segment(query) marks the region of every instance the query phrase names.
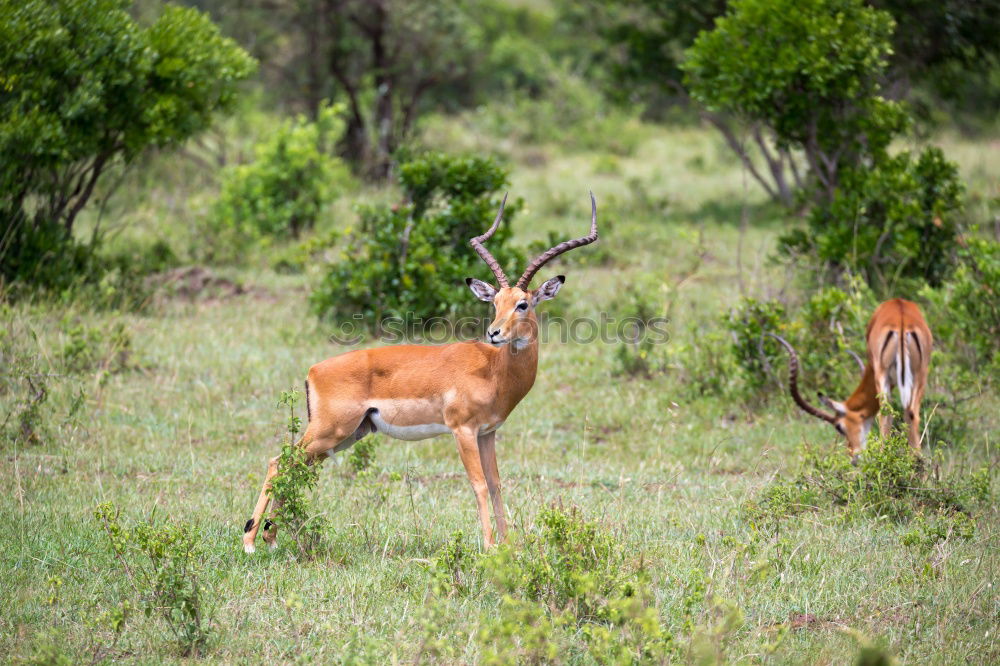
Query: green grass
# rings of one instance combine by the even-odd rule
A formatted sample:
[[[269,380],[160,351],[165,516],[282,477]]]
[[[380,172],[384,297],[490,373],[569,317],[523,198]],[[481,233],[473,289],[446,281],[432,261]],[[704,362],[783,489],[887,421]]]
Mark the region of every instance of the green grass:
[[[258,265],[217,269],[256,288],[250,294],[203,301],[162,300],[142,316],[90,311],[82,305],[19,304],[2,311],[8,341],[51,371],[38,444],[3,444],[0,505],[10,535],[0,543],[0,657],[17,660],[64,655],[75,663],[104,658],[153,663],[182,659],[159,619],[132,613],[117,644],[102,612],[122,599],[126,585],[92,513],[100,502],[115,502],[128,520],[171,517],[200,534],[214,621],[206,658],[226,662],[414,661],[425,633],[445,640],[456,663],[478,660],[480,625],[496,614],[500,596],[484,584],[467,596],[433,597],[429,562],[459,529],[470,548],[479,548],[475,504],[451,437],[412,443],[381,439],[377,448],[378,482],[360,482],[343,463],[326,462],[315,502],[334,527],[329,555],[302,562],[285,534],[277,551],[244,555],[239,538],[260,486],[267,459],[279,452],[287,414],[276,406],[280,391],[299,386],[308,366],[342,350],[327,342],[329,328],[309,314],[306,299],[315,271],[291,276],[270,273],[263,257]],[[738,546],[755,538],[738,508],[777,475],[799,466],[801,444],[832,450],[843,447],[830,427],[799,414],[782,395],[750,405],[711,398],[688,400],[680,375],[669,371],[647,380],[616,377],[613,345],[549,342],[542,347],[537,384],[500,431],[498,454],[512,529],[524,529],[549,502],[576,506],[623,542],[631,558],[646,561],[660,617],[679,643],[678,662],[697,658],[691,635],[708,636],[717,649],[707,656],[737,663],[846,663],[870,639],[906,663],[990,663],[1000,660],[996,491],[979,511],[972,541],[949,540],[935,549],[929,574],[923,557],[899,542],[907,526],[872,519],[847,521],[832,511],[805,512],[787,522],[777,541],[764,541],[751,557]],[[634,154],[617,158],[543,145],[544,156],[513,154],[512,193],[528,202],[514,235],[523,245],[552,231],[580,236],[587,228],[587,189],[598,195],[603,240],[616,254],[612,266],[569,266],[559,308],[589,317],[619,304],[625,286],[642,281],[668,285],[672,301],[671,345],[698,344],[698,334],[719,329],[719,316],[744,293],[758,296],[797,292],[795,278],[767,262],[782,221],[709,131],[647,129]],[[68,320],[105,331],[122,321],[133,338],[129,369],[111,375],[60,371]],[[998,398],[988,393],[971,402],[979,417],[967,442],[938,451],[943,475],[962,476],[981,463],[997,464]],[[944,148],[961,160],[974,192],[988,196],[1000,176],[1000,154],[949,136]],[[137,234],[150,234],[168,210],[155,186],[135,215]],[[744,619],[734,630],[712,635],[714,596],[738,606]],[[707,578],[707,592],[695,606],[696,631],[684,628],[681,618],[692,579]],[[23,391],[0,394],[0,414],[6,417]],[[337,203],[334,226],[350,225],[348,200]],[[700,244],[706,254],[695,274],[678,284],[690,271]],[[81,409],[69,414],[80,390],[86,398]]]

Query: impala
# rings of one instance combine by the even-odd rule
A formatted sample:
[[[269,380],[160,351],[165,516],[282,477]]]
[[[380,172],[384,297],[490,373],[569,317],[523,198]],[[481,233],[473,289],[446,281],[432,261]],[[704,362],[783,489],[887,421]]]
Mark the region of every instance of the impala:
[[[506,526],[495,447],[496,432],[534,384],[538,355],[536,305],[555,297],[565,280],[562,274],[544,282],[537,290],[528,289],[534,274],[555,256],[598,240],[596,202],[591,192],[592,215],[590,233],[585,237],[560,243],[532,260],[513,288],[493,255],[482,244],[496,232],[502,219],[506,196],[491,227],[482,235],[470,239],[470,244],[493,272],[499,287],[469,277],[466,282],[477,299],[494,304],[495,317],[487,330],[487,342],[469,341],[435,346],[401,345],[347,352],[311,366],[305,384],[308,425],[300,442],[310,462],[346,449],[369,433],[379,432],[400,440],[419,440],[452,432],[475,495],[485,547],[494,545],[488,502],[490,498],[500,540],[506,536]],[[244,526],[244,551],[253,553],[255,539],[270,501],[271,480],[279,473],[277,456],[269,461],[266,477],[252,516]],[[276,525],[268,519],[264,524],[263,539],[273,548],[276,544]]]
[[[792,398],[801,409],[833,425],[840,434],[846,437],[848,450],[854,460],[864,447],[874,419],[880,408],[880,395],[889,396],[892,385],[897,388],[905,420],[909,426],[908,438],[911,449],[918,455],[921,449],[920,424],[920,405],[926,386],[933,341],[932,335],[919,308],[915,303],[897,298],[885,302],[877,307],[867,326],[867,363],[862,364],[862,379],[852,395],[843,402],[834,401],[820,394],[819,399],[833,412],[826,412],[809,404],[799,392],[797,382],[799,364],[797,353],[785,339],[773,334],[789,353],[789,387]],[[879,416],[881,434],[887,436],[892,417],[884,413]]]

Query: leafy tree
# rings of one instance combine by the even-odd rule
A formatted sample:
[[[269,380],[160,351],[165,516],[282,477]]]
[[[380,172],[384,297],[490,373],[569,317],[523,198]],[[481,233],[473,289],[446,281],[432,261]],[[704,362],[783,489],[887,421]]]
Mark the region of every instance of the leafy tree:
[[[672,107],[689,104],[691,91],[684,83],[682,64],[687,50],[701,32],[712,32],[718,17],[743,15],[743,31],[725,30],[730,43],[720,35],[713,38],[717,45],[732,46],[731,64],[754,63],[753,72],[773,61],[771,52],[763,49],[750,56],[738,37],[753,37],[757,29],[777,44],[777,33],[782,35],[779,53],[793,50],[790,45],[808,33],[787,30],[793,21],[800,21],[802,14],[817,10],[816,3],[804,2],[796,14],[785,16],[785,9],[795,3],[757,2],[760,22],[752,24],[749,9],[728,8],[726,0],[616,0],[612,2],[565,0],[559,6],[564,21],[574,25],[579,33],[593,35],[597,44],[593,58],[599,65],[590,69],[614,98],[631,106],[642,104],[647,117],[664,118]],[[891,47],[882,54],[880,68],[870,80],[883,83],[885,97],[890,100],[909,99],[925,117],[930,106],[962,109],[995,115],[1000,97],[1000,41],[994,36],[1000,32],[1000,8],[995,0],[980,2],[973,0],[905,0],[870,0],[851,4],[845,16],[864,10],[876,9],[891,14],[899,26],[889,37]],[[794,189],[804,184],[796,153],[780,142],[763,122],[726,110],[728,106],[712,104],[710,109],[700,104],[697,109],[702,119],[716,127],[750,174],[770,196],[789,205],[794,202]],[[802,54],[813,53],[825,42],[836,56],[836,44],[828,40],[836,33],[829,31],[813,45],[806,44]],[[838,14],[832,3],[827,29]]]
[[[469,246],[469,239],[487,230],[499,204],[496,194],[507,184],[507,171],[490,159],[430,153],[403,161],[398,176],[407,202],[393,206],[363,206],[360,210],[361,226],[311,297],[317,313],[341,319],[363,314],[369,326],[378,325],[385,316],[405,317],[409,312],[420,318],[479,313],[479,305],[468,294],[464,281],[469,276],[492,280],[490,271]],[[523,265],[524,256],[509,247],[510,222],[518,206],[508,204],[503,223],[488,243],[491,251],[503,266]]]
[[[128,0],[0,0],[0,216],[4,227],[0,243],[0,273],[5,279],[55,283],[66,280],[86,264],[88,253],[73,241],[73,226],[104,174],[116,165],[127,165],[147,147],[175,145],[207,127],[217,111],[229,109],[236,99],[238,83],[253,72],[256,63],[232,41],[223,37],[206,16],[192,9],[167,6],[153,24],[143,28],[128,15]]]
[[[811,175],[825,200],[833,198],[841,169],[858,166],[883,156],[892,137],[906,126],[907,117],[900,105],[881,96],[881,83],[887,68],[894,22],[888,13],[865,6],[861,0],[733,0],[726,15],[717,19],[713,31],[701,33],[689,50],[683,67],[692,96],[710,109],[733,113],[770,131],[778,147],[802,149]]]

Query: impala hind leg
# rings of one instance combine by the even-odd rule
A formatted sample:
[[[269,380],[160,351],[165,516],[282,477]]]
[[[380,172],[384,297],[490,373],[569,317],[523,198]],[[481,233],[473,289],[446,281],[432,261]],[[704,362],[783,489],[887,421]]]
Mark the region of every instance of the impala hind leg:
[[[888,409],[881,408],[889,401],[891,388],[890,373],[891,369],[882,364],[877,358],[873,365],[873,371],[876,390],[878,393],[879,409],[878,417],[880,433],[883,439],[888,436],[892,425],[892,416]]]
[[[365,409],[360,407],[347,414],[345,420],[329,425],[326,419],[317,417],[310,422],[303,437],[296,445],[305,447],[308,463],[312,464],[330,451],[335,450],[349,438],[357,436],[365,425]],[[269,461],[267,473],[252,516],[245,524],[243,542],[245,552],[253,553],[255,549],[254,543],[259,530],[264,527],[263,539],[273,548],[276,544],[277,526],[270,520],[264,520],[264,515],[272,499],[270,493],[272,480],[279,472],[278,464],[280,456],[276,456]],[[274,501],[271,515],[281,506]]]
[[[904,417],[909,427],[908,432],[908,438],[909,444],[914,454],[918,456],[921,454],[920,409],[922,399],[926,385],[927,375],[927,371],[924,367],[921,372],[922,376],[918,377],[914,384],[913,391],[909,405],[904,407]]]

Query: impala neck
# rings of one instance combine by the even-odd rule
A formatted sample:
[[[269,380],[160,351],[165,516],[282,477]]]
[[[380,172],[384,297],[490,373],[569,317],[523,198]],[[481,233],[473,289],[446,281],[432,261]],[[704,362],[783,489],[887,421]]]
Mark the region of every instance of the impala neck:
[[[506,412],[511,411],[530,390],[536,377],[538,357],[538,341],[536,337],[524,347],[517,349],[511,344],[505,345],[497,350],[494,369],[495,374],[505,388],[498,397],[500,401],[506,403]]]
[[[846,407],[852,411],[858,412],[864,418],[870,418],[879,411],[878,388],[875,381],[874,372],[870,363],[867,363],[862,378],[859,384],[852,395],[844,403]]]

